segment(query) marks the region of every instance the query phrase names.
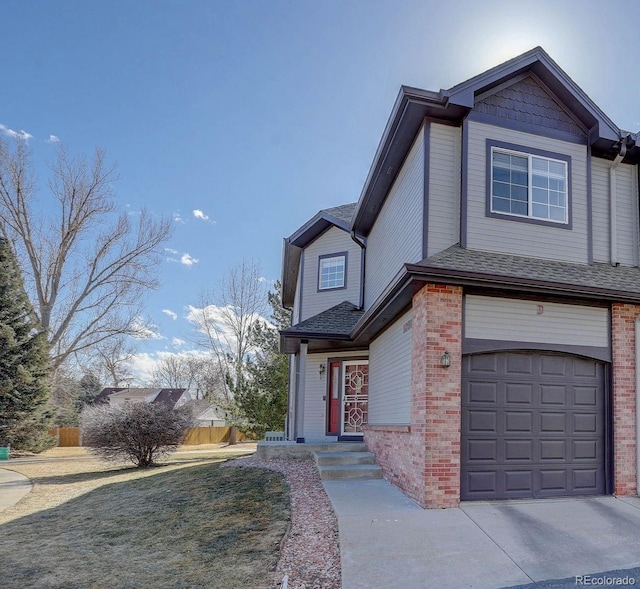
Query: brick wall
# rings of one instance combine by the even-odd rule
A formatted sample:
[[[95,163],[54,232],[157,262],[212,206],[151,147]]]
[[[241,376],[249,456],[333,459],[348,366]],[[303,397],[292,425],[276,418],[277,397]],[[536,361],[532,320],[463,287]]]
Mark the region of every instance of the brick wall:
[[[384,477],[400,489],[408,496],[420,503],[424,494],[424,482],[420,479],[419,474],[423,467],[425,450],[424,446],[416,436],[412,435],[410,426],[406,427],[392,425],[388,426],[366,426],[364,440],[369,450],[375,454],[377,464],[382,468]]]
[[[614,304],[612,308],[613,385],[613,405],[614,493],[619,496],[636,494],[637,485],[636,470],[636,434],[635,369],[635,318],[640,315],[640,305]]]
[[[460,441],[462,288],[428,283],[413,297],[412,344],[412,408],[410,428],[374,426],[366,429],[365,441],[383,470],[385,477],[424,507],[437,508],[458,506],[460,496]],[[443,368],[439,361],[446,350],[451,356],[451,367]]]

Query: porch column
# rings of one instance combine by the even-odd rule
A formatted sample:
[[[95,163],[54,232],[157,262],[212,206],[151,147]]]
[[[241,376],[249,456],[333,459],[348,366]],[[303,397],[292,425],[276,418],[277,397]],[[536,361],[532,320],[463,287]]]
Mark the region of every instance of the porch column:
[[[304,443],[304,414],[305,404],[306,382],[307,356],[308,344],[307,340],[303,340],[300,345],[299,358],[299,369],[297,379],[296,421],[296,442],[300,443]]]
[[[289,358],[289,388],[288,405],[285,429],[286,440],[295,440],[296,434],[296,408],[297,386],[298,355],[291,355]]]
[[[613,466],[614,476],[614,494],[618,496],[627,496],[637,493],[636,466],[636,393],[635,389],[636,379],[636,355],[635,320],[640,314],[640,306],[628,304],[612,304],[613,393],[613,430],[614,462]]]
[[[411,435],[414,448],[423,448],[414,455],[421,489],[419,502],[423,507],[432,508],[456,507],[459,503],[460,494],[461,377],[462,361],[462,287],[433,284],[426,284],[413,298],[412,407]],[[450,367],[441,366],[441,358],[446,351],[450,356]]]

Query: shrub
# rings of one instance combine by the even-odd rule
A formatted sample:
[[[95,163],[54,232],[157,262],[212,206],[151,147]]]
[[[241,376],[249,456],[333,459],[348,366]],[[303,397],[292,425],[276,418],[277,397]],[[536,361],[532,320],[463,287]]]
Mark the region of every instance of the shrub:
[[[105,460],[130,460],[138,467],[142,468],[152,466],[156,457],[171,454],[184,440],[188,430],[193,424],[192,412],[187,408],[172,409],[162,404],[138,402],[115,406],[101,405],[86,407],[81,415],[81,430],[83,443],[91,452]]]

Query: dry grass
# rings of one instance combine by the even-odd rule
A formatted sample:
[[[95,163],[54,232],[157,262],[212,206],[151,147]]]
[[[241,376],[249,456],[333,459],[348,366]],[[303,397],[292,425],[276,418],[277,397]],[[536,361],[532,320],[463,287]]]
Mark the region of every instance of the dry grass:
[[[32,478],[35,489],[18,504],[0,514],[0,568],[3,588],[161,588],[234,587],[250,588],[271,587],[278,558],[280,543],[290,520],[288,489],[281,474],[261,469],[221,469],[218,464],[242,452],[213,450],[199,451],[191,447],[189,451],[177,453],[165,466],[144,470],[106,465],[76,449],[55,449],[48,452],[48,460],[13,460],[7,466]]]

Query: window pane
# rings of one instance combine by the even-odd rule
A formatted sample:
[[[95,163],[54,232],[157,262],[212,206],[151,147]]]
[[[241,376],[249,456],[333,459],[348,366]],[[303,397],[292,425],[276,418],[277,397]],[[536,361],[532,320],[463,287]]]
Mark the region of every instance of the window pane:
[[[544,175],[548,174],[549,167],[548,160],[538,157],[532,157],[532,170],[536,173],[540,172]]]
[[[503,166],[501,167],[510,168],[510,155],[498,152],[494,152],[493,157],[493,161],[494,165]]]
[[[549,182],[548,177],[535,174],[534,174],[532,178],[532,185],[535,187],[548,188]]]
[[[526,172],[516,171],[512,171],[511,176],[511,182],[518,185],[523,186],[527,186],[528,182],[528,175]]]
[[[543,189],[534,188],[532,197],[533,203],[537,203],[548,204],[548,191]]]
[[[532,213],[534,217],[542,219],[549,219],[548,212],[548,208],[546,205],[536,204],[534,202],[532,209]]]
[[[555,221],[559,221],[563,222],[566,221],[565,211],[565,207],[558,207],[550,206],[550,219]]]
[[[494,197],[492,203],[492,210],[496,212],[504,212],[508,213],[511,212],[510,207],[510,200],[503,198],[498,198]]]
[[[550,178],[549,179],[549,188],[554,190],[563,191],[565,190],[565,184],[564,179]]]
[[[516,186],[512,186],[511,191],[511,195],[512,199],[519,201],[524,201],[525,203],[528,199],[528,191],[526,187]]]
[[[527,216],[528,212],[528,207],[527,202],[511,201],[511,212],[515,214]]]
[[[568,167],[565,162],[540,156],[517,155],[498,151],[492,151],[492,211],[532,217],[539,219],[566,222],[567,208],[567,173]]]
[[[510,185],[505,183],[499,182],[493,182],[493,192],[494,196],[505,197],[509,198],[510,194]]]
[[[528,162],[526,157],[515,156],[511,155],[510,158],[510,165],[513,170],[528,171]]]
[[[323,289],[340,288],[344,286],[345,260],[345,256],[338,256],[336,257],[320,259],[320,281],[319,288]]]
[[[505,168],[498,167],[494,167],[493,172],[493,177],[494,181],[509,182],[510,180],[510,174],[509,169]]]
[[[550,159],[549,164],[549,175],[558,178],[565,178],[566,174],[566,164],[563,162],[551,161]]]

